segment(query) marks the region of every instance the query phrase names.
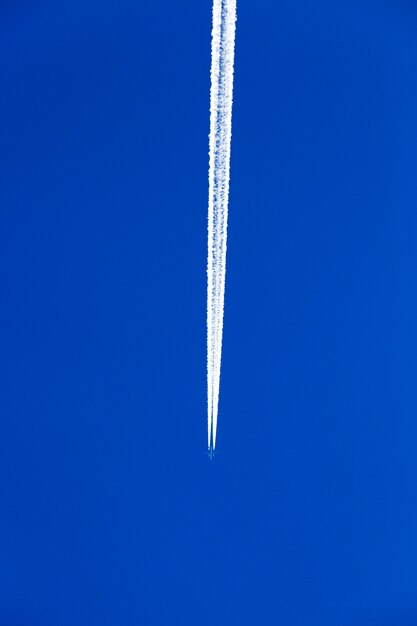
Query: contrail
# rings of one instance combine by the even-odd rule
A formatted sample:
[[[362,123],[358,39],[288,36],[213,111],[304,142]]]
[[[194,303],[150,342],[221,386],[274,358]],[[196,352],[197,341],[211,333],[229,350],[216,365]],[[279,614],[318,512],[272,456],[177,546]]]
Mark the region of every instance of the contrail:
[[[226,260],[226,250],[230,161],[234,59],[236,11],[236,0],[213,0],[213,10],[210,109],[209,166],[208,235],[207,294],[207,374],[208,396],[208,447],[214,449],[216,444],[223,324]]]

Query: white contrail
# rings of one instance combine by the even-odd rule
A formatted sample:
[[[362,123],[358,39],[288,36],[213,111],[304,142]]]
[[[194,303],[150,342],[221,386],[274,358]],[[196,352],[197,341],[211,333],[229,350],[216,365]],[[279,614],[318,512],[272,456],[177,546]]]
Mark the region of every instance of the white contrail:
[[[207,373],[208,395],[208,447],[214,449],[216,444],[223,323],[226,259],[227,224],[229,185],[234,58],[236,10],[236,0],[213,0],[212,52],[211,71],[209,156],[208,248],[208,257],[207,274],[208,278],[207,299]]]

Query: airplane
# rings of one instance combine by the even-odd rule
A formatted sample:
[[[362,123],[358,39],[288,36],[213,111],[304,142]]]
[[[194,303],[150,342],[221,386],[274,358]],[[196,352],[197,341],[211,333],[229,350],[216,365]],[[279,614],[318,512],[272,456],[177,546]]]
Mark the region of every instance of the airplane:
[[[210,447],[208,453],[207,453],[210,460],[213,460],[214,454],[215,456],[215,451],[214,449]]]

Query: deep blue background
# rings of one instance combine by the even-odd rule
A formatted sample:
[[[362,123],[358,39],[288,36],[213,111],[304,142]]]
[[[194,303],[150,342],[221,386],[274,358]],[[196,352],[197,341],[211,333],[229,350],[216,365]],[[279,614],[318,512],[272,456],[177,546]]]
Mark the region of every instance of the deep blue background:
[[[209,463],[206,450],[206,248],[211,0],[7,1],[0,8],[0,626],[272,625],[295,626],[415,626],[417,618],[417,11],[413,1],[323,0],[238,1],[229,234],[224,342],[217,457]]]

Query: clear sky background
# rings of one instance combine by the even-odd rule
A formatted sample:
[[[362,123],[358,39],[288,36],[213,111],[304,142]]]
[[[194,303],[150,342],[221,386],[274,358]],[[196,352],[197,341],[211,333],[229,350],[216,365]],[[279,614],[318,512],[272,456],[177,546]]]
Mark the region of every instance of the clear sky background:
[[[0,626],[234,626],[415,626],[417,619],[417,12],[414,2],[402,0],[290,0],[238,1],[226,302],[217,455],[211,463],[206,455],[206,250],[211,0],[72,0],[2,0],[0,16]]]

